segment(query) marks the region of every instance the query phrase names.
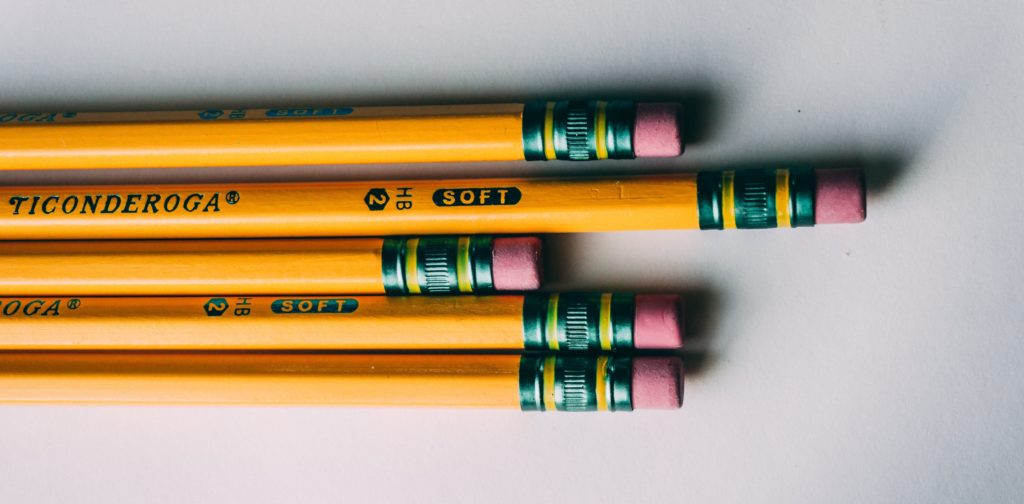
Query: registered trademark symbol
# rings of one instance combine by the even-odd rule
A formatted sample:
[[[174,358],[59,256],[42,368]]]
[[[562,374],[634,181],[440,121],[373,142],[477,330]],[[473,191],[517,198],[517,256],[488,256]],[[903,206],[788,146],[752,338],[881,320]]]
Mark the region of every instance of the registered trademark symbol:
[[[79,299],[75,298],[76,299],[70,299],[67,304],[68,308],[73,310],[79,308],[80,304],[81,303]]]
[[[229,191],[226,195],[225,200],[230,204],[236,204],[240,199],[240,194],[236,191]]]

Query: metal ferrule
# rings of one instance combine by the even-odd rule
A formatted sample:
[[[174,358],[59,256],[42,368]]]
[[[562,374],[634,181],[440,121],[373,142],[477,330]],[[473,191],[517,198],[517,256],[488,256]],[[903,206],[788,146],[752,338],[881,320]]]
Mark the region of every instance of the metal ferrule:
[[[635,310],[635,295],[626,293],[531,293],[524,297],[523,313],[524,347],[529,350],[574,351],[605,351],[633,349],[633,341]]]
[[[805,227],[814,225],[814,201],[815,179],[814,171],[809,168],[782,169],[752,169],[718,172],[700,172],[697,177],[697,197],[700,229],[751,229],[785,227]]]
[[[488,293],[494,291],[492,270],[493,262],[493,238],[488,236],[441,236],[414,238],[385,238],[382,252],[382,274],[386,295],[426,294]]]
[[[633,134],[637,105],[632,101],[615,101],[577,101],[531,102],[524,105],[522,129],[525,160],[554,160],[634,159]]]
[[[632,359],[628,357],[594,356],[566,356],[562,355],[544,356],[524,355],[520,363],[519,386],[520,403],[522,411],[632,411]]]

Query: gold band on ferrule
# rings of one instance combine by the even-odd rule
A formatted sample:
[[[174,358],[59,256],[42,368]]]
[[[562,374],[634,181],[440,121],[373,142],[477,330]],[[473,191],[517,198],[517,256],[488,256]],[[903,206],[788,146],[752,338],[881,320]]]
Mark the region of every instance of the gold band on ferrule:
[[[598,411],[608,411],[608,399],[607,366],[608,356],[603,355],[597,358],[596,368],[595,389],[597,408]]]
[[[723,227],[726,229],[736,229],[735,197],[734,187],[735,175],[735,171],[726,171],[722,173],[722,199]]]
[[[546,325],[547,342],[550,350],[555,351],[559,350],[558,331],[558,315],[559,293],[549,295]]]
[[[601,349],[609,352],[612,348],[612,328],[611,309],[612,293],[602,293],[599,314],[600,325],[599,323],[599,337]]]
[[[473,287],[470,254],[470,246],[471,240],[469,236],[462,236],[458,238],[457,247],[457,254],[456,267],[458,287],[460,293],[473,293]]]
[[[550,160],[556,159],[556,154],[554,144],[554,114],[555,102],[548,102],[546,106],[544,121],[544,149],[545,159]]]
[[[550,356],[545,359],[543,366],[543,402],[545,411],[553,411],[557,410],[555,396],[555,379],[556,357]]]
[[[792,227],[791,220],[791,207],[789,185],[789,181],[790,173],[788,169],[778,169],[776,172],[776,192],[775,196],[776,210],[776,219],[777,227]]]
[[[420,294],[421,290],[418,277],[417,266],[418,262],[417,257],[417,253],[419,242],[419,238],[413,238],[406,241],[405,268],[405,272],[406,288],[410,294]]]
[[[606,110],[607,102],[603,101],[598,101],[597,106],[595,122],[596,156],[599,160],[608,158],[607,141],[607,117]]]

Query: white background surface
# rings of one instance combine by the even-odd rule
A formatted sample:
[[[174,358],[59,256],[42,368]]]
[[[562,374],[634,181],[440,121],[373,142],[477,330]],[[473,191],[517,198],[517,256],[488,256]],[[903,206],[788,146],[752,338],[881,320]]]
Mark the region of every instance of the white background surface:
[[[549,163],[440,166],[280,168],[29,174],[0,173],[0,183],[80,181],[164,181],[686,171],[792,160],[863,165],[869,179],[869,218],[863,225],[746,232],[655,232],[553,237],[549,242],[553,287],[680,291],[689,295],[693,349],[707,349],[703,364],[688,377],[685,407],[677,412],[592,415],[521,414],[513,411],[373,410],[314,408],[0,407],[0,502],[602,502],[1010,502],[1022,499],[1024,384],[1022,225],[1024,6],[1021,2],[609,1],[292,2],[276,1],[53,2],[0,1],[0,110],[103,110],[495,101],[569,97],[683,98],[691,107],[687,119],[699,138],[681,159],[664,162]]]

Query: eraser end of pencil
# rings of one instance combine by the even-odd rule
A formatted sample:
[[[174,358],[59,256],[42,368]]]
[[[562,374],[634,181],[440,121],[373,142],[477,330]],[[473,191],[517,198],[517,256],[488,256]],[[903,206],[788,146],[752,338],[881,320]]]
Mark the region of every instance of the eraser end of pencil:
[[[679,118],[680,105],[676,103],[638,103],[634,128],[634,152],[637,158],[657,158],[676,157],[681,155],[683,151],[683,144]]]
[[[500,291],[525,291],[539,289],[542,279],[541,240],[537,237],[503,237],[494,239],[492,251],[492,270],[494,289]]]
[[[635,299],[634,343],[635,349],[677,349],[682,347],[684,335],[682,309],[682,301],[679,295],[637,295]]]
[[[866,192],[864,178],[862,172],[856,169],[822,169],[815,172],[816,183],[815,194],[814,214],[815,224],[827,224],[858,223],[864,221],[866,217]]]
[[[682,404],[683,390],[683,368],[680,359],[673,357],[639,357],[633,359],[632,388],[632,405],[634,410],[645,410],[654,409],[663,410],[680,408]]]

